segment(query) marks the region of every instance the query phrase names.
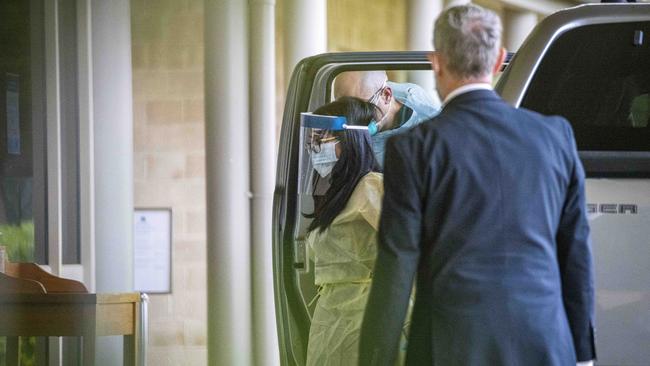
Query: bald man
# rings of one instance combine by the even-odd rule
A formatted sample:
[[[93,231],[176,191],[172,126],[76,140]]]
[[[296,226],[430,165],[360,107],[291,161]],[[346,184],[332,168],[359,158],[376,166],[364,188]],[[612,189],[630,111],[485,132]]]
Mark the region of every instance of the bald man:
[[[418,85],[409,83],[396,83],[388,81],[386,71],[348,71],[337,76],[334,82],[334,99],[344,96],[354,96],[368,101],[378,106],[382,113],[380,120],[376,121],[378,132],[372,136],[373,148],[377,160],[383,168],[385,146],[386,142],[389,137],[403,132],[418,124],[434,117],[440,110],[434,106],[432,98]]]

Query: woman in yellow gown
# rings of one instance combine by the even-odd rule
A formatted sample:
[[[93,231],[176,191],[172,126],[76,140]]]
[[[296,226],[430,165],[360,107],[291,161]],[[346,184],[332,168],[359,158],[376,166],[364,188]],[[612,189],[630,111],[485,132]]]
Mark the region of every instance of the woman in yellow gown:
[[[346,97],[318,108],[313,114],[345,117],[348,127],[342,130],[321,130],[310,137],[311,159],[315,169],[325,178],[331,171],[330,187],[321,199],[317,199],[307,240],[315,272],[315,282],[320,288],[310,327],[307,355],[307,365],[357,365],[360,329],[367,300],[377,251],[377,235],[383,191],[383,178],[371,148],[371,137],[366,127],[381,113],[374,105],[356,98]]]

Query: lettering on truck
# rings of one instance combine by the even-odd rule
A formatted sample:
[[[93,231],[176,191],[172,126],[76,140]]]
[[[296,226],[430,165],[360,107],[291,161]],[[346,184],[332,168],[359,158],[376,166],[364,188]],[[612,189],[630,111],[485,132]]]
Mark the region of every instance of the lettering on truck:
[[[595,213],[614,214],[638,214],[638,206],[635,204],[627,204],[605,203],[599,203],[601,204],[593,203],[587,203],[587,212],[591,214]]]

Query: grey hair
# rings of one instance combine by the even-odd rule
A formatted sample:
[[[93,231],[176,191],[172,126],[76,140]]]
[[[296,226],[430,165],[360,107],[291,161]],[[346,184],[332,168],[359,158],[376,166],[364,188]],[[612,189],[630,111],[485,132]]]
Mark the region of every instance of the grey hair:
[[[444,10],[437,19],[435,23],[433,41],[434,49],[446,57],[447,61],[446,67],[455,76],[464,79],[480,77],[490,74],[497,60],[501,45],[502,25],[499,17],[493,12],[473,4],[469,4],[449,8]]]

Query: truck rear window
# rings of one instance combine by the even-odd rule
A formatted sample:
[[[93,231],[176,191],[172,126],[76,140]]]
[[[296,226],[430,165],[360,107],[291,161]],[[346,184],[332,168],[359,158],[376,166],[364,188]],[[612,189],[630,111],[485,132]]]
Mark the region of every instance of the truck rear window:
[[[590,25],[577,28],[565,33],[551,45],[532,80],[521,106],[545,114],[562,115],[572,123],[579,149],[597,151],[650,151],[650,22]]]

